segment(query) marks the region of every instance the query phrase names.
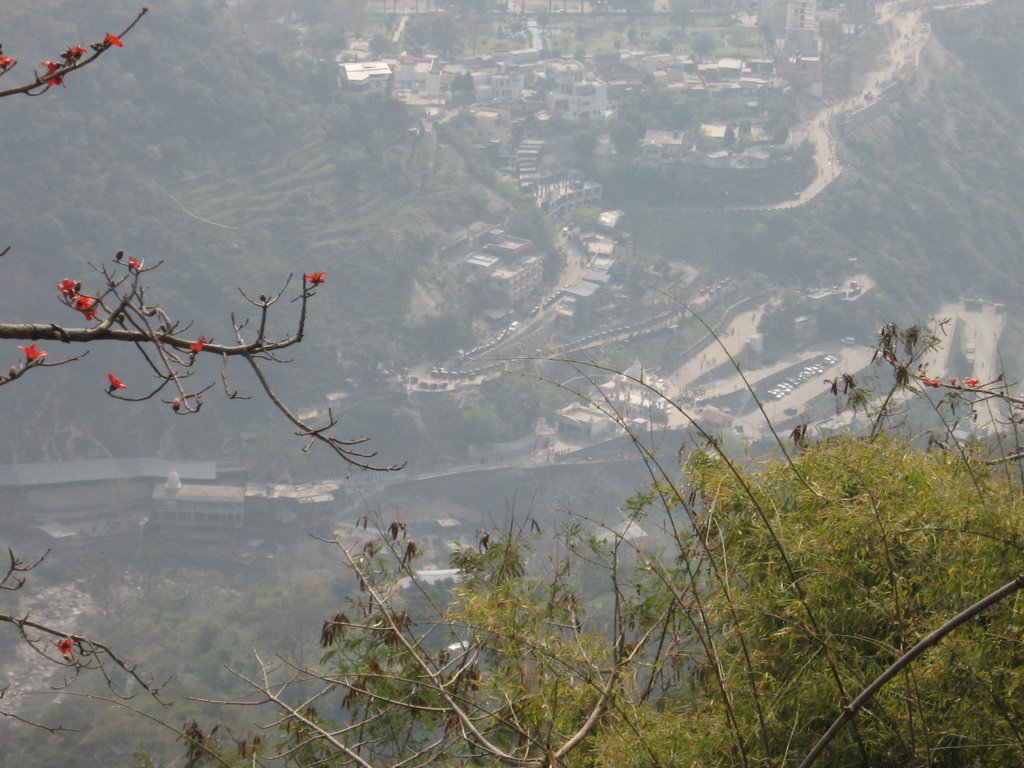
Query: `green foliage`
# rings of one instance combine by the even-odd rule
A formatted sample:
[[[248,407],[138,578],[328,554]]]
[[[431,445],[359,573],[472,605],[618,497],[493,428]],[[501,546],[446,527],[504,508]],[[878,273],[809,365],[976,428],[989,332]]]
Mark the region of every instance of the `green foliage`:
[[[769,168],[744,170],[708,168],[697,164],[678,165],[640,158],[602,163],[600,179],[605,184],[605,203],[636,212],[645,220],[633,229],[657,239],[659,227],[669,227],[680,224],[680,208],[706,208],[739,205],[770,204],[786,197],[786,190],[802,188],[811,180],[814,170],[810,147],[804,144],[787,159],[781,159]],[[701,227],[692,233],[696,235],[713,231],[715,222],[705,215],[700,215]],[[678,258],[678,239],[666,253],[669,258]],[[657,221],[649,221],[648,217],[657,217]],[[738,230],[749,235],[749,229]],[[672,217],[663,215],[670,210]]]
[[[449,314],[426,317],[406,327],[403,338],[410,351],[414,351],[421,360],[438,360],[450,355],[457,349],[472,346],[474,338],[469,328],[467,319]]]
[[[495,442],[501,437],[501,425],[497,415],[490,407],[480,404],[467,407],[463,412],[461,424],[461,429],[466,441],[470,444],[482,445]]]
[[[715,453],[693,452],[684,464],[685,487],[651,456],[646,461],[659,482],[625,502],[622,526],[592,526],[577,518],[559,536],[559,554],[540,566],[533,531],[511,527],[498,537],[483,532],[478,548],[462,547],[452,557],[462,582],[415,621],[443,632],[406,623],[402,598],[381,599],[395,579],[376,545],[356,560],[364,588],[372,594],[370,620],[346,624],[344,639],[332,638],[324,661],[336,666],[356,700],[375,692],[353,716],[436,745],[453,737],[453,689],[479,731],[466,742],[526,758],[555,753],[575,734],[580,738],[558,758],[564,765],[669,766],[785,765],[797,763],[850,700],[918,641],[959,611],[1017,576],[1024,568],[1024,511],[1018,477],[992,468],[979,448],[929,455],[885,435],[874,440],[839,438],[803,447],[798,457],[743,470]],[[1012,600],[996,605],[930,650],[880,692],[827,750],[820,765],[1010,765],[1024,760],[1018,724],[1024,713],[1015,693],[1024,682],[1020,605]],[[927,336],[909,332],[891,336],[893,354],[911,353]],[[448,652],[417,661],[410,648],[434,649],[456,637]],[[635,524],[660,532],[645,546],[628,533]],[[393,708],[376,714],[384,701],[403,701],[404,716]]]
[[[446,57],[461,50],[463,45],[461,32],[453,16],[448,13],[434,13],[430,14],[412,16],[406,26],[403,39],[409,50],[417,55],[434,52]]]
[[[692,43],[692,50],[698,57],[703,58],[711,56],[715,52],[717,45],[715,38],[710,33],[703,32],[694,36]]]
[[[728,575],[714,570],[704,602],[713,627],[714,653],[696,662],[697,693],[669,691],[663,705],[686,724],[675,743],[688,739],[691,757],[671,763],[731,764],[741,749],[751,762],[800,759],[846,703],[911,646],[951,616],[1020,573],[1024,562],[1020,536],[1024,529],[1019,486],[974,458],[923,454],[887,438],[871,441],[837,439],[809,448],[792,467],[779,461],[756,473],[743,473],[711,456],[696,453],[687,464],[687,474],[703,503],[698,526],[706,526],[709,558],[720,566],[729,563]],[[1012,693],[1022,682],[1022,651],[1014,640],[1022,618],[1017,604],[1001,605],[921,658],[907,674],[890,684],[827,753],[822,765],[856,764],[864,751],[872,765],[923,765],[944,762],[952,749],[958,755],[953,764],[1010,764],[1022,760],[1017,722],[1024,713]],[[717,754],[734,728],[729,761]],[[725,683],[713,680],[711,664],[727,671]],[[716,698],[728,695],[735,724]]]
[[[529,199],[520,199],[515,201],[513,208],[506,222],[506,228],[511,235],[530,239],[542,249],[547,250],[551,248],[554,240],[554,229],[550,221],[540,209]]]
[[[505,745],[530,747],[529,736],[538,739],[530,751],[550,750],[554,742],[577,729],[600,695],[599,671],[611,662],[610,650],[599,635],[580,631],[586,613],[576,594],[576,581],[566,569],[559,570],[550,584],[534,579],[526,574],[526,559],[529,552],[522,542],[506,538],[493,542],[483,553],[462,549],[452,558],[466,576],[462,584],[455,589],[449,615],[451,623],[465,626],[470,634],[472,647],[479,648],[483,671],[475,703],[498,723],[496,733]],[[587,759],[574,756],[566,765],[587,765]]]

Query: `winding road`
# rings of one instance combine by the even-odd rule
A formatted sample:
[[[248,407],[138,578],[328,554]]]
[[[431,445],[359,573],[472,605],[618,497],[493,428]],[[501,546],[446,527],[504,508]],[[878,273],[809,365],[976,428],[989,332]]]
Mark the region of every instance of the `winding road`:
[[[811,201],[839,177],[842,171],[837,151],[836,128],[840,119],[870,107],[878,93],[895,85],[919,64],[921,52],[931,33],[930,25],[921,17],[924,12],[930,10],[953,10],[989,4],[990,0],[966,0],[962,2],[933,6],[922,9],[897,9],[895,1],[876,6],[876,26],[891,25],[890,42],[885,52],[879,58],[878,66],[862,76],[855,95],[842,101],[824,104],[804,127],[793,131],[789,140],[791,144],[798,145],[807,140],[811,142],[816,173],[815,179],[793,199],[770,205],[738,206],[730,210],[782,210],[796,208]]]

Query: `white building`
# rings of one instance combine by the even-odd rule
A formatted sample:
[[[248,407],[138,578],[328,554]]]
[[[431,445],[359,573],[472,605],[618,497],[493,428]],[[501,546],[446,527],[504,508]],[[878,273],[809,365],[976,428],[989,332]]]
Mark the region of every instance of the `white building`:
[[[395,75],[395,84],[398,89],[423,92],[432,97],[438,97],[442,95],[442,82],[444,70],[444,65],[441,59],[435,56],[420,58],[404,53],[399,57]]]
[[[473,73],[474,84],[477,100],[481,102],[500,101],[500,102],[517,101],[521,98],[524,85],[524,74],[518,71],[506,73],[482,71]]]
[[[344,62],[339,64],[340,70],[339,83],[343,89],[355,92],[382,96],[388,94],[393,76],[391,68],[385,61],[368,62]]]
[[[818,17],[816,0],[789,0],[786,11],[785,34],[785,51],[790,54],[801,54],[805,56],[815,56],[819,51]]]
[[[602,117],[608,108],[607,84],[593,75],[586,76],[583,65],[573,58],[548,62],[545,66],[545,76],[553,81],[553,87],[545,94],[545,105],[551,115],[567,121],[574,122],[592,117]]]

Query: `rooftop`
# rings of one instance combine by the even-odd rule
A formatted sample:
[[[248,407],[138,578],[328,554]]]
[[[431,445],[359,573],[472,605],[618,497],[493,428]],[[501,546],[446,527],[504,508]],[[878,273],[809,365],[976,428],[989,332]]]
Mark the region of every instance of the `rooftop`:
[[[217,476],[217,463],[212,461],[189,461],[139,457],[115,459],[98,459],[63,462],[22,463],[0,466],[0,486],[35,486],[58,485],[132,479],[163,480],[174,470],[181,479],[195,481],[214,481]]]
[[[386,62],[380,61],[366,62],[347,62],[339,65],[346,79],[350,82],[362,82],[367,81],[373,78],[390,77],[392,73],[390,67]]]
[[[219,502],[224,503],[233,502],[240,505],[244,502],[245,488],[241,486],[199,485],[189,485],[183,484],[178,488],[169,488],[164,484],[158,484],[154,489],[153,498],[157,500],[166,499],[174,499],[183,501]]]

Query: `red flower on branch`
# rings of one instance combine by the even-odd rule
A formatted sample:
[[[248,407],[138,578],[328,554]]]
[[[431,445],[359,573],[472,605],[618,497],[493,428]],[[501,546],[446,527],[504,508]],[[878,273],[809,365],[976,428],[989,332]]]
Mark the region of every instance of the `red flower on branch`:
[[[923,378],[923,383],[927,386],[936,388],[942,386],[942,380],[935,378]]]
[[[58,284],[58,289],[65,298],[71,299],[75,298],[78,292],[81,288],[81,282],[66,278],[63,278]]]
[[[51,60],[46,60],[41,62],[40,61],[40,66],[45,67],[47,71],[45,75],[46,81],[49,85],[54,86],[63,85],[63,75],[54,76],[54,73],[58,71],[62,66],[61,63]]]
[[[82,312],[86,321],[91,321],[95,319],[98,313],[98,309],[96,309],[97,302],[96,298],[82,294],[76,296],[73,305],[76,310]]]
[[[180,397],[175,397],[172,402],[172,409],[175,413],[179,412],[181,405]]]
[[[189,349],[192,355],[196,355],[202,351],[207,341],[205,336],[201,335],[197,341],[189,345]]]
[[[86,49],[80,46],[70,46],[61,55],[64,60],[70,63],[76,62],[80,59],[87,53]]]
[[[60,652],[65,656],[69,656],[74,649],[75,643],[71,638],[64,638],[58,642],[57,647]]]
[[[129,270],[138,271],[142,266],[142,262],[137,259],[133,257],[129,257],[127,261],[127,265]]]
[[[19,346],[18,348],[24,352],[27,362],[30,363],[43,359],[47,356],[47,352],[38,349],[36,344],[34,343],[27,346]]]
[[[980,382],[977,378],[971,377],[966,377],[963,381],[963,386],[970,388],[974,388],[978,387]]]
[[[120,38],[112,34],[108,33],[105,36],[105,42],[111,45],[118,47],[123,47],[124,45]]]
[[[127,385],[122,382],[113,372],[108,372],[109,387],[108,392],[112,393],[116,390],[121,389],[126,389]]]
[[[326,280],[327,272],[323,271],[304,274],[304,280],[313,286],[323,284]]]
[[[16,59],[6,56],[0,54],[0,72],[5,71],[11,67],[16,63]]]

